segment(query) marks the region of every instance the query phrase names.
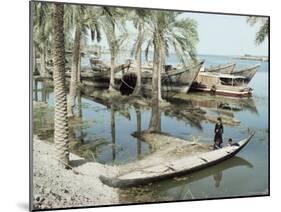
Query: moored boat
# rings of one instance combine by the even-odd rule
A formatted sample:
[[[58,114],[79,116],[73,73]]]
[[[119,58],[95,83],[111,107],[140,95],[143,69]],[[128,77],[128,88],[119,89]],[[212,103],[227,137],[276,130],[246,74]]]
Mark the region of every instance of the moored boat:
[[[192,85],[192,90],[195,91],[208,92],[214,95],[219,95],[237,97],[250,97],[252,94],[252,89],[247,86],[248,83],[245,77],[241,76],[237,76],[228,74],[215,73],[207,72],[199,72],[198,76],[197,76]]]
[[[260,64],[256,64],[258,65],[255,65],[251,67],[246,68],[233,72],[233,75],[238,76],[243,76],[247,79],[244,80],[248,83],[250,82],[255,75],[257,71],[260,66]]]
[[[234,72],[234,69],[236,64],[234,63],[228,63],[230,64],[221,65],[213,67],[205,68],[205,71],[210,72],[214,72],[226,74],[230,74]]]
[[[194,65],[191,65],[187,67],[180,69],[175,68],[170,65],[166,66],[165,67],[161,74],[161,88],[163,92],[176,92],[187,93],[191,87],[192,83],[198,74],[202,65],[203,65],[204,61],[202,61]],[[121,84],[120,88],[125,89],[130,89],[131,91],[134,89],[136,81],[136,75],[134,71],[130,71],[123,75],[121,79]],[[142,74],[142,88],[146,91],[151,91],[152,89],[152,72],[150,71],[144,71],[143,69]]]
[[[183,157],[174,161],[167,162],[157,165],[149,166],[143,169],[129,172],[118,176],[113,178],[109,178],[104,176],[100,176],[100,180],[105,184],[114,187],[129,187],[148,184],[149,183],[174,177],[180,176],[184,174],[189,174],[201,170],[219,163],[232,157],[244,148],[254,135],[252,132],[248,137],[236,143],[236,145],[228,146],[224,147],[220,149],[198,154],[194,156],[189,156]]]

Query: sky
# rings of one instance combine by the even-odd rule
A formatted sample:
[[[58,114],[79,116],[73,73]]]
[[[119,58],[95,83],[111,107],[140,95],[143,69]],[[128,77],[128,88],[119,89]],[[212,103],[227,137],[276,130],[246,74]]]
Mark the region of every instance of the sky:
[[[198,42],[197,50],[199,54],[226,55],[242,55],[246,54],[261,55],[267,56],[268,52],[268,44],[267,40],[258,46],[255,43],[255,35],[261,25],[257,24],[251,27],[246,21],[246,16],[222,15],[213,14],[193,13],[185,13],[183,16],[192,18],[196,20],[198,24],[199,44]]]
[[[181,15],[183,17],[187,17],[192,18],[196,20],[198,24],[197,28],[199,37],[199,42],[197,46],[197,50],[198,54],[220,55],[235,56],[240,56],[246,54],[264,56],[268,56],[268,43],[267,38],[261,45],[256,45],[255,40],[255,36],[260,26],[259,22],[253,26],[249,25],[246,21],[247,16],[227,15],[210,14],[202,13],[197,13],[187,12]],[[136,32],[132,24],[128,24],[128,28],[131,33],[135,31],[132,37],[136,37]],[[107,46],[104,38],[100,45]],[[132,40],[126,43],[128,45],[132,44]]]

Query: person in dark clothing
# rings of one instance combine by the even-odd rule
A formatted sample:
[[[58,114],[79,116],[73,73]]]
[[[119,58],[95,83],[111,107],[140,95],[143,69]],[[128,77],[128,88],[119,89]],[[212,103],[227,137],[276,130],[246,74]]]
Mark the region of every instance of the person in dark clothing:
[[[222,147],[221,145],[223,142],[222,136],[223,132],[223,126],[222,121],[220,117],[218,117],[217,122],[215,126],[215,131],[214,129],[215,134],[214,141],[214,149],[217,149]]]

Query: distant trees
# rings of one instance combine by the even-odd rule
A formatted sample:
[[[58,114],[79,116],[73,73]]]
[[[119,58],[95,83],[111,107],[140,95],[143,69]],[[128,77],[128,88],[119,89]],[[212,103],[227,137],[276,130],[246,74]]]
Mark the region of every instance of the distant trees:
[[[247,23],[248,23],[252,26],[256,24],[260,24],[260,27],[256,34],[256,36],[255,41],[257,45],[259,45],[268,37],[269,29],[269,18],[263,17],[262,17],[251,16],[247,18]]]

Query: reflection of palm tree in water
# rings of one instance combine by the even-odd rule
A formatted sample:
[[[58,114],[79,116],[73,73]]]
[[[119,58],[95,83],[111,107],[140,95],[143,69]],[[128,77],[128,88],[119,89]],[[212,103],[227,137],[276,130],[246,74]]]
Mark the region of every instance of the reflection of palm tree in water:
[[[149,125],[149,127],[148,131],[151,132],[161,132],[161,113],[159,105],[159,99],[154,97],[153,96],[152,102],[151,117]]]
[[[115,161],[116,157],[116,148],[115,146],[116,144],[115,141],[116,143],[115,138],[116,138],[115,133],[115,108],[114,104],[111,104],[111,128],[112,144],[112,164]]]
[[[77,89],[77,110],[78,108],[77,115],[78,117],[82,118],[82,107],[81,94],[81,90],[79,89]]]
[[[34,100],[37,101],[38,101],[38,80],[35,80],[34,83]]]
[[[213,178],[215,182],[215,186],[217,189],[220,185],[220,183],[222,179],[222,171],[220,171],[216,172],[213,176]]]
[[[77,117],[79,117],[81,121],[82,122],[83,122],[82,109],[81,90],[79,89],[77,89],[77,109],[78,109],[77,113]],[[78,134],[77,137],[81,144],[85,143],[84,142],[84,137],[86,137],[85,133],[83,132],[83,128],[81,124],[78,127],[79,136]]]
[[[137,126],[137,132],[140,133],[141,131],[141,113],[140,108],[135,108],[136,112]],[[141,157],[141,140],[137,138],[137,159],[140,159]]]

